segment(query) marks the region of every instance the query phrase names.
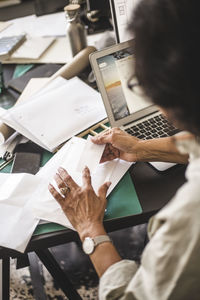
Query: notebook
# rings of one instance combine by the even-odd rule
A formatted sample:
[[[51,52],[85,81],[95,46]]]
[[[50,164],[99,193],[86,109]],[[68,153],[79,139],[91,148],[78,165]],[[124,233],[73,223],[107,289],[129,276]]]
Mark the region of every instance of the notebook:
[[[39,59],[42,55],[52,44],[55,40],[55,38],[53,37],[28,37],[21,47],[20,47],[12,54],[11,58],[14,59]]]
[[[95,75],[98,87],[101,94],[108,117],[111,127],[118,127],[126,131],[130,134],[142,139],[149,139],[153,138],[171,136],[180,131],[169,123],[166,118],[162,115],[157,106],[153,104],[143,96],[139,87],[136,87],[135,92],[129,89],[127,83],[134,73],[133,69],[134,65],[134,52],[133,41],[127,41],[129,42],[120,43],[105,49],[95,52],[90,55],[90,60],[93,71]],[[163,171],[168,168],[174,166],[174,163],[158,162],[153,162],[152,165],[158,170]]]

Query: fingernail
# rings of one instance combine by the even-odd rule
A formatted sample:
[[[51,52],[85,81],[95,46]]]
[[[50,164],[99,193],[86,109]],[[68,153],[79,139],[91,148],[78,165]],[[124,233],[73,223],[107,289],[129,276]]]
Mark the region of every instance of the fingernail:
[[[48,187],[49,190],[53,187],[52,184],[49,184]]]
[[[90,169],[86,166],[83,168],[86,170]]]
[[[62,171],[66,172],[65,171],[67,172],[63,167],[59,167],[58,170],[60,172],[64,172]]]
[[[107,187],[111,187],[109,186],[113,183],[110,182],[107,182]]]

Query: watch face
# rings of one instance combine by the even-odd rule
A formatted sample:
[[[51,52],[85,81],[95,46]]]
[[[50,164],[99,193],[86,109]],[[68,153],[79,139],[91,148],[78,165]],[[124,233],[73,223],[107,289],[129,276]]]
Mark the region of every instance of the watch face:
[[[88,237],[86,237],[83,243],[83,249],[86,254],[91,254],[94,250],[94,242],[92,238]]]

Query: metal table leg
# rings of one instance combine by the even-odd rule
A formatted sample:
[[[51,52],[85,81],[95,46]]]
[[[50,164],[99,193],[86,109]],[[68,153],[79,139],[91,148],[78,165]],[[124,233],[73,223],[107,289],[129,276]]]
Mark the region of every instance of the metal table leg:
[[[0,299],[3,300],[9,300],[10,298],[10,258],[3,258],[0,265],[1,269],[0,277],[1,281],[1,297]]]
[[[30,252],[32,253],[28,253],[29,263],[29,267],[31,278],[34,294],[34,296],[35,300],[47,300],[47,299],[44,287],[44,279],[42,275],[42,271],[40,266],[39,264],[39,260],[37,256],[34,252]]]
[[[70,300],[80,300],[82,299],[70,281],[65,273],[61,268],[56,260],[52,254],[48,249],[45,249],[41,250],[35,251],[38,256],[47,269],[54,279],[57,284],[62,290],[64,293],[69,299]]]

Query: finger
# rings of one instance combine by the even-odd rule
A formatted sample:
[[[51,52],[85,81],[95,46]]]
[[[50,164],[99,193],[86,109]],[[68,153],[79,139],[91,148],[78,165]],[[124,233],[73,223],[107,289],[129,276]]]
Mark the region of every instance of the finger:
[[[91,138],[92,142],[96,144],[102,144],[111,143],[112,131],[113,130],[109,130],[109,131],[104,132],[96,136]]]
[[[113,145],[107,144],[104,151],[100,161],[100,163],[102,163],[106,161],[110,161],[116,158],[119,158],[120,156],[120,151],[112,146]]]
[[[87,185],[85,186],[91,185],[91,177],[89,168],[86,166],[83,171],[82,176],[83,185]]]
[[[75,189],[79,187],[76,183],[68,173],[66,170],[61,167],[59,167],[58,172],[60,176],[66,185],[71,189]]]
[[[60,174],[56,173],[54,177],[54,178],[59,189],[61,188],[65,188],[66,186],[66,184],[61,177]]]
[[[48,188],[50,192],[56,201],[62,206],[64,199],[58,192],[54,187],[52,184],[49,184]]]
[[[105,183],[101,186],[100,187],[98,191],[98,196],[102,199],[106,198],[106,195],[109,188],[111,184],[111,182],[107,182]]]
[[[109,162],[107,161],[111,161],[116,158],[112,156],[113,157],[103,156],[102,157],[100,161],[100,163]]]
[[[115,159],[117,157],[115,155],[111,154],[106,154],[108,155],[103,155],[101,159],[101,162],[106,161],[111,161]]]

